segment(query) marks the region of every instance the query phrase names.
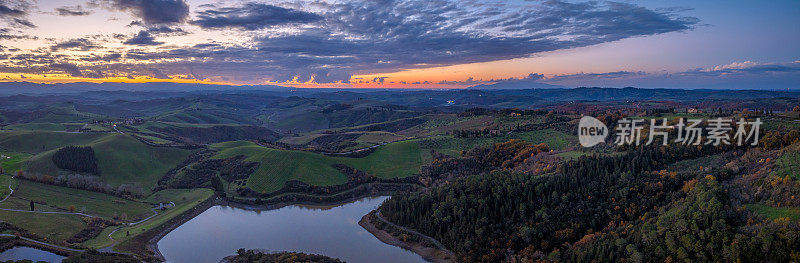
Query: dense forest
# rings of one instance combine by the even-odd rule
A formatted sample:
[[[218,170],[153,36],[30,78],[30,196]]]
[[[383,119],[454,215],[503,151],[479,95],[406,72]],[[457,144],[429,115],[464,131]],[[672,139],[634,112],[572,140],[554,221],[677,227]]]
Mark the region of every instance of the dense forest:
[[[535,261],[540,260],[575,262],[602,261],[643,261],[682,262],[705,261],[729,262],[740,260],[747,262],[760,261],[787,262],[800,259],[800,228],[788,220],[766,220],[748,213],[738,201],[728,195],[730,182],[736,173],[730,167],[702,172],[695,170],[677,172],[664,170],[668,165],[679,161],[722,153],[744,151],[730,147],[691,146],[641,147],[614,154],[586,156],[564,163],[551,173],[533,172],[524,160],[547,150],[545,145],[533,146],[517,140],[474,149],[459,158],[445,158],[423,169],[423,176],[430,178],[449,178],[448,182],[424,192],[397,195],[386,201],[379,210],[390,221],[415,229],[442,242],[465,262]],[[450,169],[435,169],[436,165],[449,166],[465,172],[456,174]]]
[[[312,263],[340,263],[343,261],[325,256],[313,254],[309,254],[294,252],[266,253],[254,250],[239,249],[236,255],[225,258],[224,262],[239,263],[293,263],[297,262]]]
[[[55,152],[52,157],[53,163],[59,168],[79,172],[99,175],[100,173],[94,151],[91,147],[68,146],[60,149]]]

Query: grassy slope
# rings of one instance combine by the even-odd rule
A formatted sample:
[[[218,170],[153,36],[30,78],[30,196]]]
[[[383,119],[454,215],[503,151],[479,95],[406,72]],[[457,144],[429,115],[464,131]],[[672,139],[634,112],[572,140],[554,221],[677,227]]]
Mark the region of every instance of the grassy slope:
[[[226,158],[239,155],[248,156],[247,161],[257,162],[261,163],[255,173],[250,176],[247,185],[256,191],[267,192],[278,190],[287,181],[293,179],[302,181],[309,184],[318,185],[332,185],[346,183],[346,177],[330,165],[334,164],[332,158],[319,154],[300,151],[288,151],[265,148],[252,143],[234,142],[217,144],[213,146],[221,150],[216,158]]]
[[[750,210],[767,218],[774,219],[781,218],[785,217],[795,221],[800,219],[800,208],[794,207],[774,207],[758,204],[749,204],[745,207]]]
[[[12,188],[16,188],[16,180],[12,179],[9,175],[1,174],[0,175],[0,201],[10,193],[9,186],[10,183],[12,187]]]
[[[356,140],[362,142],[375,144],[379,143],[396,141],[405,138],[405,137],[393,133],[380,131],[378,132],[369,132],[365,133]]]
[[[29,130],[52,131],[62,131],[66,130],[66,126],[60,123],[26,123],[20,124],[9,125],[4,128],[14,130]]]
[[[82,145],[91,146],[95,151],[102,178],[108,183],[115,186],[125,183],[138,183],[146,191],[154,186],[160,177],[188,156],[193,151],[174,148],[158,147],[150,147],[127,135],[112,133],[96,138],[92,141],[78,144],[66,144],[62,145]],[[26,169],[35,172],[50,174],[56,174],[58,170],[51,161],[52,155],[57,150],[53,149],[33,156],[26,163]]]
[[[364,158],[333,157],[309,152],[280,150],[265,148],[249,142],[223,142],[212,146],[220,150],[216,158],[226,158],[238,155],[248,156],[247,161],[262,163],[257,170],[248,180],[248,186],[256,191],[269,192],[280,189],[286,181],[294,179],[313,185],[332,185],[346,183],[346,177],[333,167],[333,164],[340,163],[384,178],[407,177],[419,172],[423,157],[422,152],[415,141],[409,141],[394,143],[378,148],[375,152]]]
[[[145,222],[135,226],[125,227],[115,232],[112,236],[114,240],[122,242],[115,249],[125,252],[126,242],[129,238],[158,226],[196,206],[213,195],[213,191],[209,189],[170,189],[160,191],[148,197],[145,201],[150,202],[174,202],[177,206],[160,212],[159,215]],[[110,245],[113,241],[108,238],[108,235],[116,228],[112,227],[106,229],[99,235],[95,238],[82,243],[88,247],[97,248],[101,248]],[[126,235],[130,232],[130,236]]]
[[[546,130],[534,131],[528,132],[507,134],[502,136],[486,138],[466,138],[440,137],[432,139],[438,141],[439,147],[434,150],[450,155],[457,156],[462,151],[471,149],[476,146],[486,146],[507,141],[511,139],[521,139],[533,144],[546,143],[551,149],[560,150],[572,145],[576,144],[577,140],[576,136],[553,130]]]
[[[772,173],[773,176],[777,176],[781,178],[788,176],[792,177],[795,179],[800,179],[800,151],[796,150],[791,150],[787,148],[786,152],[782,156],[775,160],[775,169]]]
[[[124,213],[130,217],[135,218],[143,218],[151,214],[151,205],[145,203],[122,199],[114,196],[93,192],[58,186],[49,185],[23,180],[19,180],[19,185],[15,188],[14,197],[37,202],[43,202],[52,207],[55,207],[67,211],[70,206],[74,206],[77,212],[86,213],[92,215],[96,215],[107,218],[112,218],[116,215],[120,215]]]
[[[0,210],[0,217],[4,221],[20,227],[50,240],[65,240],[85,228],[85,224],[80,216],[75,215],[43,214],[5,211]]]
[[[68,145],[81,145],[88,144],[107,135],[99,133],[71,133],[59,132],[37,131],[15,131],[13,132],[0,132],[0,149],[5,151],[20,152],[35,154],[59,148]]]
[[[398,178],[407,177],[419,172],[421,164],[423,163],[423,152],[416,141],[402,141],[404,142],[391,143],[377,149],[371,154],[362,158],[350,158],[340,157],[336,159],[347,165],[357,169],[362,170],[383,178]]]
[[[0,152],[0,167],[3,167],[4,173],[11,174],[15,171],[21,169],[23,163],[26,159],[30,157],[30,155],[25,153],[5,152]]]

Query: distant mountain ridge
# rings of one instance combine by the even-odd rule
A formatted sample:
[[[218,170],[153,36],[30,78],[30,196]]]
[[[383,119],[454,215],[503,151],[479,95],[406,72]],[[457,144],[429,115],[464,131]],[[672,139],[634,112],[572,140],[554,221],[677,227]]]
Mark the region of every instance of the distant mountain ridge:
[[[554,85],[525,79],[519,80],[513,80],[503,81],[492,84],[482,84],[469,87],[467,89],[492,90],[509,90],[532,89],[566,89],[567,87],[558,85]]]

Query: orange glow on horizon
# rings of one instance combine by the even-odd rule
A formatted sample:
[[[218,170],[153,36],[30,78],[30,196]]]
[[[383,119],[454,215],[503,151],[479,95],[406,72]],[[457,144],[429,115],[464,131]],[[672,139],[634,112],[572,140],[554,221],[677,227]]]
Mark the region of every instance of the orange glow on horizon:
[[[27,82],[43,84],[74,83],[80,82],[95,83],[179,83],[239,86],[256,85],[272,85],[299,88],[362,88],[385,89],[444,89],[463,88],[467,87],[463,85],[447,84],[440,84],[430,81],[432,83],[421,84],[401,83],[398,81],[386,81],[382,83],[372,81],[360,83],[353,81],[360,77],[355,76],[351,79],[351,83],[341,83],[287,82],[274,82],[268,81],[260,83],[239,83],[220,81],[216,81],[209,79],[199,80],[186,78],[183,76],[171,76],[167,79],[163,78],[141,77],[127,78],[129,77],[115,77],[97,78],[75,77],[63,74],[51,74],[45,75],[0,73],[0,82]],[[413,81],[425,82],[425,80],[415,80]]]

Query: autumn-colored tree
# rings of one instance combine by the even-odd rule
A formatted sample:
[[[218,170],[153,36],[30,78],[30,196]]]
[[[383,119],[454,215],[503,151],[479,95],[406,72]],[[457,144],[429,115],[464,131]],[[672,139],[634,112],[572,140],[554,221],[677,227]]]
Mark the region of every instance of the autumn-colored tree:
[[[68,208],[69,212],[74,213],[76,209],[74,205],[70,205]]]
[[[795,106],[793,109],[794,112],[800,112],[800,106]]]
[[[784,136],[783,140],[786,145],[792,144],[798,140],[799,138],[800,140],[800,132],[797,131],[799,130],[792,130],[787,133]]]

